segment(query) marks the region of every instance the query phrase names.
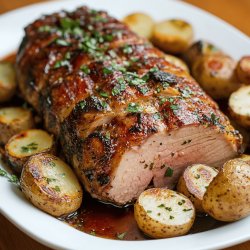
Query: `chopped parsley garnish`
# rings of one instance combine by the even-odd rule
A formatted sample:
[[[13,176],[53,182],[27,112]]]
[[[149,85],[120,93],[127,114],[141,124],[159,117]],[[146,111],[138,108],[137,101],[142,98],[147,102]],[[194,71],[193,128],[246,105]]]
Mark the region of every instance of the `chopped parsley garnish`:
[[[63,39],[56,39],[55,43],[58,45],[63,46],[69,46],[70,44],[70,43]]]
[[[152,213],[152,210],[148,210],[145,212],[149,213]]]
[[[105,98],[108,98],[109,96],[110,95],[106,92],[102,91],[99,92],[100,96],[101,96]]]
[[[61,68],[59,67],[70,66],[70,64],[68,60],[60,60],[55,63],[53,68],[56,69]]]
[[[218,125],[219,123],[219,119],[213,112],[211,115],[211,120],[214,125]]]
[[[156,120],[161,120],[162,118],[161,114],[160,113],[157,113],[153,114],[153,119]]]
[[[24,153],[29,153],[33,151],[38,149],[38,144],[34,142],[33,142],[25,146],[22,146],[21,148],[21,152]]]
[[[123,240],[127,233],[128,232],[124,232],[122,233],[117,233],[116,236],[119,240]]]
[[[131,54],[133,52],[133,48],[129,45],[125,45],[123,49],[123,53],[127,54]]]
[[[161,204],[157,207],[160,208],[165,208],[165,205],[163,204]]]
[[[56,179],[54,178],[46,178],[46,180],[48,184],[54,181],[56,181]]]
[[[120,79],[119,77],[118,82],[112,90],[112,95],[114,96],[118,95],[126,89],[126,83],[121,77]]]
[[[172,168],[168,167],[166,171],[164,176],[167,177],[172,177],[173,176],[173,172],[174,172]]]
[[[179,204],[180,206],[184,204],[185,202],[185,200],[182,200],[178,202],[178,206]]]
[[[136,113],[141,112],[141,106],[140,108],[139,104],[135,103],[129,103],[128,108],[127,106],[127,111],[131,113]]]
[[[184,212],[191,211],[193,209],[191,208],[189,209],[183,209]]]
[[[52,27],[47,25],[43,25],[45,26],[42,26],[38,28],[38,32],[50,32],[52,29]]]
[[[65,30],[73,29],[73,28],[78,26],[80,25],[78,20],[74,20],[70,18],[67,17],[65,18],[60,19],[60,23],[61,27]]]
[[[106,74],[110,74],[114,71],[110,68],[105,67],[104,69],[103,67],[103,73]]]
[[[171,216],[169,217],[171,220],[174,219],[174,216],[169,215]]]
[[[60,192],[61,191],[59,186],[55,186],[54,188],[53,186],[53,190],[57,191],[55,192]]]
[[[170,207],[166,207],[164,208],[168,211],[172,211],[172,208]]]
[[[179,109],[178,105],[172,104],[171,103],[170,108],[174,111]]]
[[[198,173],[195,177],[195,179],[199,179],[200,177],[200,175]]]
[[[82,110],[83,109],[85,108],[87,104],[85,100],[78,103],[80,104],[78,104]]]
[[[86,74],[90,74],[90,70],[88,66],[86,65],[82,65],[80,68],[82,72],[84,72]]]

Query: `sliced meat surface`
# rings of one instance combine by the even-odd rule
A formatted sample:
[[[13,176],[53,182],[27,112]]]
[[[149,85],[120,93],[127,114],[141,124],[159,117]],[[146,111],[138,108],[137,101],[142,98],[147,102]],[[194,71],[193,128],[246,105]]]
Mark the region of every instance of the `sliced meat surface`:
[[[92,196],[102,201],[116,205],[123,206],[132,202],[150,185],[173,188],[186,166],[195,163],[203,163],[220,168],[225,161],[237,155],[241,150],[241,135],[231,126],[227,117],[219,110],[218,106],[200,87],[188,73],[166,61],[162,52],[152,46],[149,42],[133,33],[129,28],[103,11],[92,10],[86,7],[82,7],[72,12],[62,12],[44,16],[26,27],[25,36],[18,52],[16,68],[21,94],[44,118],[45,127],[59,139],[67,161],[71,164],[85,188]]]

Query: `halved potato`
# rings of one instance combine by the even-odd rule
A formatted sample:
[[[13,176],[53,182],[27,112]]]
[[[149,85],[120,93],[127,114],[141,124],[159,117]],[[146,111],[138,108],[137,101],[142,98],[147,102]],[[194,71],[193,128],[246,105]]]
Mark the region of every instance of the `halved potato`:
[[[250,128],[250,86],[243,86],[240,88],[231,95],[229,99],[229,108],[231,116],[234,118],[237,123],[246,128]]]
[[[49,154],[43,153],[32,156],[25,165],[23,169],[20,181],[21,188],[26,197],[38,208],[54,216],[60,216],[69,214],[77,210],[80,206],[82,202],[82,189],[77,178],[69,166],[59,158]]]
[[[205,55],[218,54],[222,54],[223,52],[218,48],[212,44],[206,41],[201,40],[196,42],[190,47],[188,49],[183,55],[184,60],[187,62],[190,67],[192,66],[195,61],[196,61],[201,57]]]
[[[205,193],[207,188],[210,183],[218,173],[218,172],[219,171],[212,167],[202,164],[195,164],[186,168],[183,174],[179,180],[177,187],[177,191],[183,194],[189,198],[193,203],[197,212],[203,213],[204,211],[202,206],[202,202],[204,194]]]
[[[180,68],[188,73],[189,73],[189,69],[187,65],[186,65],[184,61],[183,61],[179,58],[175,56],[167,54],[164,57],[166,60],[167,61]]]
[[[203,199],[202,206],[203,204],[204,211],[214,218],[221,221],[235,221],[250,215],[250,165],[238,158],[229,161],[225,163],[222,169],[219,173],[209,185]]]
[[[7,107],[5,108],[0,108],[0,144],[4,144],[14,135],[18,133],[23,130],[29,129],[34,127],[34,120],[31,111],[27,109],[20,107]]]
[[[237,74],[237,75],[241,83],[250,85],[250,56],[243,56],[239,61],[237,65],[237,70],[236,68]]]
[[[220,54],[213,54],[211,55],[205,55],[195,62],[192,68],[192,74],[201,86],[209,95],[215,99],[219,99],[228,98],[232,92],[238,89],[240,85],[237,81],[235,74],[236,62],[235,60],[228,56]]]
[[[8,62],[0,62],[0,102],[5,102],[11,99],[14,94],[15,94],[16,86],[17,86],[15,76],[15,72],[13,64]]]
[[[153,238],[164,238],[177,236],[186,234],[192,226],[195,218],[195,209],[191,201],[187,197],[172,190],[161,188],[153,188],[145,191],[140,195],[134,207],[134,212],[135,218],[140,229],[147,235]]]
[[[193,37],[193,29],[191,25],[185,21],[178,19],[170,19],[172,20],[168,20],[155,24],[153,29],[152,40],[153,44],[163,50],[163,51],[176,54],[184,52],[189,46],[192,41]]]
[[[150,39],[152,35],[152,33],[154,22],[152,18],[148,15],[143,13],[132,13],[124,18],[123,21],[126,24],[130,27],[130,29],[139,35],[148,39]]]
[[[29,130],[23,131],[10,138],[8,142],[5,147],[6,152],[6,156],[8,161],[16,173],[21,173],[23,167],[29,158],[31,156],[42,152],[53,153],[55,152],[55,147],[54,143],[53,136],[48,134],[47,132],[39,129],[33,129]]]

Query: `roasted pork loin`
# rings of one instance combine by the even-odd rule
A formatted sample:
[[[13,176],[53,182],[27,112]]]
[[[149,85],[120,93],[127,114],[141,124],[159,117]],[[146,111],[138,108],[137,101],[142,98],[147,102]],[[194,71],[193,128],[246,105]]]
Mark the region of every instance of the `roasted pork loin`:
[[[219,111],[217,104],[206,95],[190,75],[165,60],[162,52],[155,48],[147,41],[137,36],[124,25],[104,12],[81,7],[73,12],[62,12],[45,16],[31,24],[25,30],[25,36],[19,48],[16,67],[21,94],[43,117],[46,129],[55,135],[60,141],[66,160],[70,162],[86,190],[94,197],[106,202],[121,206],[131,203],[149,186],[173,188],[180,175],[187,166],[193,163],[203,163],[219,168],[227,160],[237,155],[241,149],[241,136],[230,124],[228,118]]]

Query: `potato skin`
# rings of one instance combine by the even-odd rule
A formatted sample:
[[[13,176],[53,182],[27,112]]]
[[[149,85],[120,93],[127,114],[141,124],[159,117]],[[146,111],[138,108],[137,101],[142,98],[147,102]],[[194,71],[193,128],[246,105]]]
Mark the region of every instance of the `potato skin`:
[[[236,70],[239,81],[244,84],[250,85],[250,56],[245,56],[241,58],[238,63],[237,66]]]
[[[175,56],[168,54],[166,54],[164,58],[165,58],[165,60],[180,68],[184,71],[188,73],[190,73],[189,70],[188,66],[186,65],[184,61],[183,61],[179,58]]]
[[[0,117],[0,144],[2,145],[6,144],[11,137],[16,134],[22,131],[23,130],[29,129],[34,127],[34,121],[33,116],[31,111],[20,107],[13,107],[9,108],[4,108],[1,110],[16,109],[16,112],[25,112],[25,115],[21,117],[19,118],[21,119],[16,119],[12,121],[9,123],[4,121],[1,117],[1,114]]]
[[[15,93],[17,84],[16,85],[15,73],[13,64],[12,64],[8,62],[0,62],[0,103],[8,101],[12,98]]]
[[[28,200],[30,200],[32,204],[47,213],[57,217],[69,214],[75,211],[80,207],[82,200],[82,195],[83,195],[81,187],[76,177],[75,178],[76,185],[78,190],[74,195],[60,194],[56,191],[50,188],[44,177],[42,170],[43,164],[49,163],[52,160],[58,158],[52,155],[43,153],[32,156],[25,165],[23,169],[20,181],[21,188]]]
[[[189,171],[192,169],[193,165],[187,167],[183,174],[180,178],[177,185],[177,191],[181,193],[190,199],[192,203],[193,203],[197,213],[204,213],[204,210],[202,206],[202,202],[203,196],[199,189],[196,187],[194,185],[190,179],[192,177],[188,174],[188,170]],[[211,168],[213,172],[214,171],[218,172],[217,170],[211,167],[208,168]],[[206,171],[207,173],[208,176],[208,171]]]
[[[188,49],[183,55],[184,60],[185,60],[190,67],[201,57],[205,55],[218,54],[223,54],[221,50],[212,44],[206,41],[201,40],[199,41],[198,41],[193,44]]]
[[[37,154],[37,153],[28,156],[22,157],[16,157],[16,156],[11,154],[8,149],[11,142],[24,136],[29,130],[25,131],[22,131],[22,132],[11,137],[7,144],[5,146],[5,153],[6,159],[10,166],[13,171],[17,174],[21,174],[23,167],[28,160],[31,156]],[[39,152],[40,153],[49,153],[54,155],[56,152],[56,147],[55,142],[53,139],[53,135],[52,137],[53,143],[51,147]]]
[[[155,24],[155,25],[153,29],[152,40],[153,44],[161,49],[166,52],[176,54],[182,53],[187,50],[187,49],[192,41],[193,37],[193,30],[191,25],[185,21],[178,19],[170,19],[172,20],[168,20]]]
[[[243,127],[249,129],[250,127],[250,118],[249,107],[250,103],[249,100],[249,96],[250,86],[248,85],[244,86],[242,86],[236,91],[232,93],[229,99],[229,111],[231,115],[234,119],[236,123],[237,123]]]
[[[204,196],[202,205],[204,209],[209,215],[218,220],[228,222],[235,221],[244,218],[250,214],[250,192],[249,194],[250,186],[250,165],[243,161],[239,159],[234,159],[225,163],[222,169],[219,173],[214,179],[209,186]]]
[[[190,229],[192,226],[194,222],[195,216],[195,212],[193,214],[192,218],[186,223],[179,225],[167,225],[153,219],[149,216],[143,207],[139,202],[139,198],[135,204],[134,209],[134,213],[135,219],[137,222],[139,228],[147,235],[152,238],[165,238],[174,237],[186,234]],[[158,196],[160,192],[165,189],[155,188],[154,188],[147,190],[143,192],[149,192],[153,195]],[[192,203],[183,195],[181,194],[177,194],[183,197],[188,204],[189,201],[189,206],[192,207],[193,211],[195,211],[195,209]],[[171,190],[166,190],[172,194],[176,194],[176,192]]]
[[[228,98],[232,92],[238,89],[240,85],[237,81],[235,73],[236,62],[230,57],[225,55],[215,54],[213,55],[206,55],[202,57],[194,63],[191,72],[194,77],[205,91],[212,97],[215,99],[221,99]]]
[[[143,13],[132,13],[124,18],[123,21],[126,24],[130,27],[130,29],[139,35],[148,39],[151,39],[154,22],[152,18],[148,15]]]

